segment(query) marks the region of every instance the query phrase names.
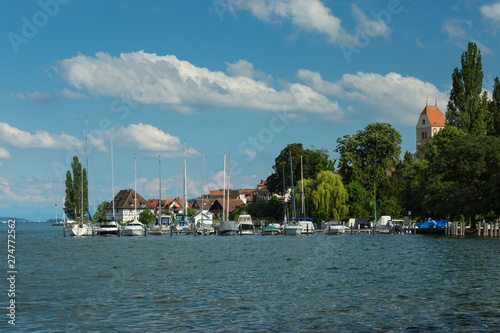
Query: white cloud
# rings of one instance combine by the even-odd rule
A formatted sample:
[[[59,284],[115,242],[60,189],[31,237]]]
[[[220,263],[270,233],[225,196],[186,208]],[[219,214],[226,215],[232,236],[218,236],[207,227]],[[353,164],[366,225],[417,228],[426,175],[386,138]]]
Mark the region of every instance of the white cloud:
[[[25,148],[59,149],[80,150],[81,143],[79,138],[63,133],[59,134],[55,134],[42,130],[38,130],[33,134],[30,133],[11,126],[6,123],[0,122],[0,141],[9,144],[14,147],[19,148]],[[103,139],[98,136],[89,135],[89,144],[99,151],[106,151]]]
[[[58,62],[57,70],[63,79],[78,89],[84,89],[93,94],[122,98],[145,104],[157,104],[189,108],[199,106],[222,107],[263,111],[288,111],[317,113],[328,115],[333,118],[342,118],[344,112],[337,103],[301,84],[284,82],[280,91],[263,82],[246,76],[229,76],[223,73],[195,66],[189,62],[180,60],[173,55],[161,56],[140,51],[135,53],[122,54],[118,57],[112,57],[106,53],[97,53],[95,57],[81,55]],[[250,66],[242,62],[228,66],[232,73],[242,74],[244,66],[248,75]]]
[[[5,148],[1,147],[0,148],[0,158],[9,159],[11,158],[11,155],[10,154]]]
[[[59,149],[66,149],[64,148],[75,149],[80,147],[80,140],[72,136],[62,133],[58,135],[41,130],[36,131],[34,135],[30,133],[11,126],[0,121],[0,142],[7,143],[16,148],[36,148]]]
[[[9,95],[10,97],[17,98],[21,100],[25,100],[26,98],[24,94],[25,93],[20,92],[14,93],[10,92]]]
[[[370,37],[383,36],[389,36],[390,30],[386,24],[379,18],[370,18],[363,13],[357,6],[353,5],[352,10],[357,23],[356,34],[348,33],[342,25],[342,20],[332,14],[331,9],[327,7],[319,0],[249,0],[247,1],[240,1],[236,4],[236,9],[250,11],[254,16],[263,21],[269,22],[274,21],[290,21],[293,26],[303,31],[325,35],[330,43],[346,43],[351,45],[355,45],[359,43],[359,34],[364,34]]]
[[[467,20],[452,19],[445,21],[443,24],[443,29],[450,38],[463,37],[467,36],[466,35],[466,28],[470,28],[472,27],[472,23]]]
[[[179,157],[183,156],[183,145],[179,137],[174,136],[159,129],[151,125],[139,123],[137,124],[131,124],[126,127],[118,125],[112,133],[113,137],[113,141],[116,145],[135,150],[155,152],[161,152],[162,156],[171,157]],[[186,149],[186,155],[189,157],[195,157],[201,155],[193,148],[191,147]]]
[[[439,102],[447,101],[449,96],[445,93],[440,91],[432,84],[410,76],[404,77],[397,73],[389,73],[384,76],[379,74],[359,72],[355,74],[346,74],[338,81],[334,83],[330,82],[324,80],[319,73],[306,70],[300,70],[298,76],[311,85],[313,89],[317,90],[326,94],[331,94],[341,99],[356,102],[360,102],[368,106],[368,109],[373,111],[373,116],[379,121],[383,121],[390,122],[394,124],[414,125],[415,119],[415,114],[419,112],[424,106],[424,102],[427,97],[431,99],[437,98]]]
[[[0,176],[0,202],[5,203],[9,206],[14,202],[27,203],[25,202],[36,203],[59,202],[61,199],[54,199],[64,193],[64,184],[55,184],[49,180],[40,178],[34,179],[17,178]]]
[[[26,93],[28,97],[29,100],[36,103],[48,103],[56,101],[56,96],[53,94],[49,92],[45,91],[35,91],[31,93],[29,92]]]
[[[86,95],[82,94],[78,92],[74,92],[67,89],[64,89],[57,92],[57,95],[61,97],[70,99],[79,100],[89,99],[90,97]]]
[[[500,2],[496,2],[490,5],[483,5],[480,9],[480,11],[484,18],[489,19],[495,22],[500,22]]]

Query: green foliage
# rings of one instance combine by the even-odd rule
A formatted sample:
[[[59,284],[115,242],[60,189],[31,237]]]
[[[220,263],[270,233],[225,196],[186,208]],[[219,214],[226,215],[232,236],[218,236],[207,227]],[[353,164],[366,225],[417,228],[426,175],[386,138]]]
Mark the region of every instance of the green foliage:
[[[348,194],[349,199],[347,204],[349,212],[349,217],[355,218],[358,217],[368,217],[373,215],[373,194],[365,189],[359,182],[355,181],[346,185],[345,188]]]
[[[481,52],[475,43],[470,42],[468,45],[468,50],[463,53],[461,59],[461,69],[455,68],[452,77],[452,88],[450,94],[450,99],[447,106],[446,118],[447,124],[461,129],[465,132],[481,135],[486,133],[485,116],[488,105],[486,93],[482,93],[483,73],[481,59]]]
[[[253,203],[250,203],[245,206],[240,207],[229,215],[231,220],[237,220],[238,217],[243,214],[248,214],[252,216],[252,218],[273,218],[276,220],[281,221],[284,217],[282,204],[280,204],[274,195],[269,201],[260,200]]]
[[[150,209],[146,209],[139,214],[139,221],[142,223],[147,225],[148,224],[155,221],[155,217],[153,213]]]
[[[494,80],[494,85],[493,89],[492,98],[488,105],[488,109],[486,115],[486,123],[487,135],[500,136],[500,84],[499,79],[497,76]]]
[[[106,220],[106,208],[108,207],[109,203],[110,202],[104,201],[98,205],[97,212],[94,214],[93,219],[95,221],[102,222]]]
[[[294,180],[301,174],[301,155],[303,160],[303,172],[304,178],[316,178],[317,174],[322,171],[329,170],[333,171],[335,162],[334,164],[329,160],[329,156],[326,150],[322,149],[314,149],[314,146],[309,149],[304,149],[302,144],[298,143],[289,144],[288,146],[281,151],[279,156],[275,160],[273,167],[274,172],[267,178],[267,185],[270,192],[283,195],[283,173],[285,176],[285,182],[289,187],[291,184],[290,152],[292,157]]]
[[[304,180],[304,200],[308,202],[309,211],[313,219],[322,221],[330,219],[338,220],[347,217],[348,211],[347,200],[348,202],[348,194],[342,182],[340,175],[336,174],[331,171],[320,171],[315,179],[308,179]],[[301,190],[302,182],[295,188],[297,204],[297,208],[301,206]],[[307,212],[303,212],[299,208],[300,215],[305,216]]]
[[[335,151],[340,154],[339,163],[339,172],[347,184],[357,180],[366,189],[380,186],[383,182],[387,181],[387,175],[386,170],[391,170],[398,163],[401,152],[400,146],[402,141],[400,133],[387,123],[375,123],[367,125],[363,131],[359,130],[355,135],[347,135],[337,140],[337,146]]]
[[[188,216],[192,216],[196,213],[195,209],[194,209],[191,207],[187,207],[186,212]]]
[[[87,200],[88,196],[86,169],[83,169],[81,164],[77,156],[74,156],[71,164],[72,170],[67,171],[65,183],[66,188],[65,191],[66,196],[64,206],[64,211],[69,219],[79,219],[83,217],[85,219],[87,215],[87,210],[88,204]],[[83,198],[82,195],[82,182],[83,184]],[[82,197],[83,199],[83,212],[82,209]]]

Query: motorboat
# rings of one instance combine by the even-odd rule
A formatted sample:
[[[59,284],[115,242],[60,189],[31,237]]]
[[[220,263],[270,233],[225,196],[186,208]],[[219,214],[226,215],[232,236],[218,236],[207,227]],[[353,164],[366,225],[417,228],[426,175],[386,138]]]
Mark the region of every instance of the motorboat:
[[[284,225],[283,230],[283,234],[286,236],[294,236],[301,235],[303,232],[303,227],[293,219],[290,219],[291,222],[285,222]]]
[[[257,232],[255,232],[255,227],[253,223],[250,215],[240,215],[237,222],[238,224],[239,232],[243,235],[253,235]]]
[[[221,221],[218,228],[219,230],[219,235],[222,236],[235,236],[238,231],[238,226],[236,222],[234,221],[226,220],[228,221]]]
[[[298,222],[299,225],[302,226],[302,234],[314,234],[315,232],[315,228],[311,218],[301,217]]]
[[[136,219],[135,220],[127,224],[123,229],[123,235],[126,236],[143,236],[144,234],[144,226],[141,222]]]
[[[282,231],[279,227],[273,226],[269,225],[271,226],[265,227],[262,231],[262,235],[278,235],[282,233]]]
[[[102,236],[108,236],[113,235],[115,236],[119,234],[120,228],[118,224],[114,221],[112,221],[107,224],[102,224],[100,225],[98,234]]]
[[[339,222],[341,221],[329,221],[331,222],[327,222],[325,226],[324,234],[329,235],[341,235],[345,233],[345,227]]]
[[[85,224],[79,223],[81,224],[75,224],[71,226],[70,231],[70,236],[92,236],[93,234],[93,227],[89,224]]]

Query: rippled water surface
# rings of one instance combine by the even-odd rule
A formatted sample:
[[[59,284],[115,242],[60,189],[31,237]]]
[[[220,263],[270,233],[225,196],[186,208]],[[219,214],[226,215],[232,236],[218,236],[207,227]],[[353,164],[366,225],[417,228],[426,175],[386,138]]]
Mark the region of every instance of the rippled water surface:
[[[500,331],[500,276],[499,261],[500,239],[435,237],[422,235],[359,235],[327,236],[322,234],[296,237],[272,236],[254,236],[232,237],[202,236],[95,237],[81,238],[63,237],[62,228],[44,224],[18,224],[16,244],[17,273],[16,288],[16,328],[25,331],[228,331],[294,332],[305,331],[384,331],[489,332]],[[0,226],[1,251],[7,255],[7,229],[5,224]],[[8,305],[6,279],[1,283],[3,304]],[[4,314],[0,324],[1,332],[11,329]],[[4,274],[7,270],[7,260],[3,259]]]

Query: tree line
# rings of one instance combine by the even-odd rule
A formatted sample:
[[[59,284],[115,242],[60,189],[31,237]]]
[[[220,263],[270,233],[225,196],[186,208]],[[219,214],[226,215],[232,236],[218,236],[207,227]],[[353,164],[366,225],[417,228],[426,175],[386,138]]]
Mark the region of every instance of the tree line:
[[[267,179],[268,191],[283,196],[292,186],[295,191],[297,216],[313,217],[317,222],[352,217],[375,218],[375,207],[378,214],[401,218],[411,212],[412,219],[423,220],[430,217],[470,222],[473,228],[478,219],[494,220],[500,215],[500,85],[498,77],[494,79],[494,84],[491,96],[483,89],[483,75],[480,51],[475,43],[469,43],[468,48],[461,56],[461,65],[452,72],[452,86],[446,112],[446,127],[420,146],[416,153],[405,152],[402,156],[401,147],[401,134],[388,123],[373,123],[351,135],[346,135],[338,139],[334,152],[338,154],[338,160],[331,160],[327,150],[314,148],[306,149],[299,143],[288,144],[276,158],[272,173]],[[282,219],[286,208],[281,205],[275,217]],[[303,185],[305,208],[301,206]],[[261,210],[269,210],[265,204],[260,203]],[[276,208],[276,200],[268,204]],[[288,206],[288,216],[293,213]],[[292,171],[295,177],[292,185]]]

